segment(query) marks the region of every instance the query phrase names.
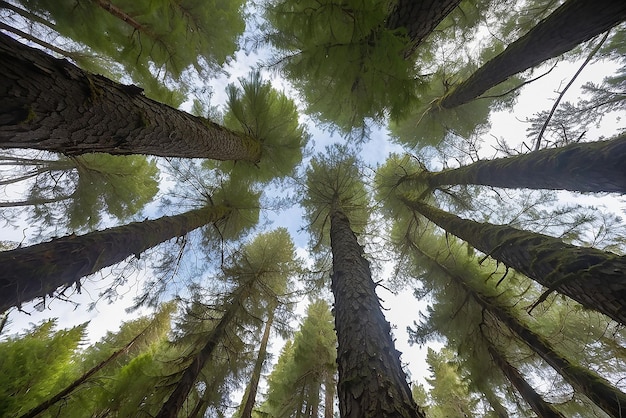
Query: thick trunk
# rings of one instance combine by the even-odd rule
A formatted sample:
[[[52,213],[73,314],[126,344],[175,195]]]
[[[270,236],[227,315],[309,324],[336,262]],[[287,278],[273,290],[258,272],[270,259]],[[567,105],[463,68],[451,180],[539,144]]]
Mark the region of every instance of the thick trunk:
[[[204,345],[200,351],[196,354],[191,363],[184,371],[181,377],[173,391],[156,416],[156,418],[176,418],[184,404],[190,392],[207,362],[211,357],[218,344],[222,341],[228,328],[232,326],[232,322],[242,308],[242,305],[249,295],[250,289],[254,283],[256,278],[250,278],[247,282],[243,283],[234,293],[231,301],[228,305],[222,317],[211,333],[208,336]]]
[[[626,3],[622,0],[568,0],[548,17],[540,22],[524,36],[511,44],[500,54],[486,63],[465,81],[452,90],[452,92],[443,98],[440,105],[445,108],[452,108],[466,103],[478,97],[491,88],[497,85],[513,75],[534,67],[547,60],[558,56],[572,49],[578,45],[602,33],[626,19]]]
[[[577,301],[587,308],[599,311],[622,324],[626,324],[626,257],[592,248],[577,247],[563,242],[556,238],[503,225],[496,225],[466,220],[421,202],[404,199],[407,206],[421,214],[448,232],[464,240],[477,249],[508,266],[513,268],[546,287],[568,296]]]
[[[564,190],[584,192],[607,192],[626,193],[626,170],[624,166],[626,159],[626,134],[613,140],[585,143],[576,143],[561,148],[547,149],[513,157],[478,161],[467,166],[435,173],[424,173],[420,176],[433,188],[443,185],[468,184],[486,185],[495,187]]]
[[[516,368],[509,363],[493,346],[489,346],[488,349],[491,356],[494,361],[506,376],[511,383],[529,405],[539,418],[566,418],[562,414],[555,409],[552,405],[544,400],[523,377]]]
[[[460,2],[460,0],[421,0],[417,1],[413,0],[396,0],[392,5],[386,21],[386,27],[392,30],[404,29],[410,41],[409,47],[405,51],[405,58],[410,57],[424,39],[433,32],[435,28]]]
[[[256,396],[263,366],[266,358],[267,350],[267,346],[274,317],[274,311],[275,307],[270,307],[269,315],[266,322],[264,331],[260,345],[258,355],[248,387],[248,389],[245,393],[246,397],[243,410],[241,414],[241,418],[251,418],[252,412],[255,404]]]
[[[612,417],[621,418],[626,414],[626,395],[597,374],[585,368],[573,364],[557,353],[547,341],[523,324],[505,308],[500,305],[497,301],[482,294],[473,288],[470,281],[454,273],[435,259],[422,251],[418,248],[414,247],[430,266],[439,270],[452,279],[459,285],[487,312],[517,335],[522,341],[561,375],[565,381],[571,385],[576,392],[583,394]]]
[[[340,413],[342,417],[423,417],[414,402],[399,359],[399,353],[395,348],[390,334],[391,330],[382,313],[368,262],[363,256],[362,250],[346,216],[339,209],[331,212],[331,243],[333,259],[332,289],[335,299],[335,322],[338,341],[338,355],[337,360],[339,373],[338,392]]]
[[[55,239],[51,241],[0,253],[0,270],[2,274],[0,278],[0,312],[36,298],[52,294],[58,288],[69,287],[75,284],[79,287],[81,278],[122,261],[133,255],[138,257],[144,251],[170,239],[184,235],[195,229],[223,218],[229,213],[229,208],[219,206],[193,210],[182,214],[115,227],[78,236],[72,235]]]
[[[244,135],[231,131],[208,120],[193,116],[152,100],[144,96],[139,88],[116,83],[101,76],[88,73],[66,61],[56,59],[38,50],[26,46],[0,33],[0,148],[30,148],[74,155],[92,152],[103,152],[113,154],[146,154],[159,156],[258,161],[261,153],[260,142]]]

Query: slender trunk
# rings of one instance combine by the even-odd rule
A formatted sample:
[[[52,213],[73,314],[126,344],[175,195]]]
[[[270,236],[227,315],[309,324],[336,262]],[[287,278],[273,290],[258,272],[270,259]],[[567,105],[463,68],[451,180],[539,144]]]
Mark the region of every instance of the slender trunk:
[[[578,45],[606,31],[626,19],[626,3],[622,0],[568,0],[550,15],[539,23],[525,35],[511,44],[500,54],[485,64],[442,99],[440,105],[445,108],[453,108],[466,103],[478,97],[491,88],[497,85],[513,75],[534,67],[547,60],[558,56],[572,49]]]
[[[335,389],[336,385],[334,377],[334,372],[327,371],[326,373],[324,385],[324,418],[334,418],[334,399]]]
[[[409,58],[425,38],[432,33],[435,28],[452,10],[458,6],[461,0],[396,0],[391,7],[386,22],[386,28],[393,30],[401,29],[406,30],[406,34],[410,41],[409,45],[405,51],[405,58]]]
[[[233,132],[206,119],[196,117],[145,97],[137,86],[126,86],[84,71],[64,60],[58,60],[38,50],[26,46],[5,35],[0,35],[0,148],[30,148],[75,155],[92,152],[104,152],[112,154],[145,154],[174,157],[258,161],[261,153],[260,142],[245,135]]]
[[[55,239],[51,241],[0,253],[0,269],[3,273],[0,279],[0,312],[36,298],[53,294],[56,289],[76,285],[80,290],[80,279],[101,269],[118,263],[133,255],[137,257],[144,251],[170,239],[187,234],[193,230],[223,218],[228,215],[230,209],[220,206],[197,209],[174,216],[165,216],[156,220],[148,220],[98,231],[79,236],[72,235]]]
[[[154,321],[137,335],[122,348],[114,352],[108,357],[79,377],[55,395],[44,401],[21,416],[20,418],[33,418],[35,417],[53,405],[73,392],[82,384],[113,361],[130,350],[135,343],[139,340],[153,327]]]
[[[424,172],[414,177],[425,180],[432,188],[444,185],[467,184],[487,185],[495,187],[564,190],[584,192],[607,192],[626,193],[626,170],[623,165],[626,160],[626,135],[621,135],[618,139],[586,143],[575,143],[560,148],[546,149],[517,156],[490,160],[482,160],[460,168],[434,173]]]
[[[491,345],[487,348],[493,360],[506,376],[511,383],[529,405],[539,418],[566,418],[562,414],[555,409],[553,405],[545,401],[524,378],[515,367],[510,364],[496,348]]]
[[[330,230],[333,261],[332,288],[335,299],[335,322],[338,341],[338,353],[337,360],[339,373],[338,392],[340,413],[342,417],[424,417],[414,402],[399,359],[400,354],[395,348],[390,334],[391,330],[383,315],[371,276],[371,270],[347,218],[340,210],[335,209],[331,211],[331,223]]]
[[[546,287],[570,297],[589,309],[597,310],[622,324],[626,324],[626,257],[592,248],[577,247],[563,242],[556,238],[503,225],[496,225],[463,219],[421,202],[404,199],[407,206],[421,214],[448,232],[464,240],[477,249],[508,266],[513,268]]]
[[[2,22],[0,22],[0,29],[10,32],[16,35],[33,43],[35,43],[45,48],[62,56],[68,57],[73,59],[74,54],[42,40],[30,34],[13,27]]]
[[[569,360],[558,354],[546,340],[531,330],[493,298],[489,298],[473,288],[470,281],[459,275],[454,273],[434,258],[414,246],[413,248],[425,259],[427,264],[437,269],[452,279],[468,293],[479,305],[499,322],[503,324],[519,337],[523,342],[552,367],[578,392],[586,396],[595,404],[606,412],[611,417],[622,418],[626,413],[626,395],[609,382],[590,370],[573,364]]]
[[[490,387],[485,387],[481,386],[480,391],[484,394],[485,398],[498,418],[509,418],[509,414],[506,408],[502,404],[498,397]]]
[[[232,326],[232,322],[241,310],[243,303],[249,295],[250,289],[256,280],[256,276],[249,279],[237,288],[221,319],[210,334],[201,350],[196,354],[191,363],[184,371],[181,377],[173,391],[156,416],[156,418],[176,418],[185,402],[190,392],[207,362],[211,357],[218,344],[222,341],[228,328]]]
[[[204,416],[200,414],[203,414],[206,409],[205,407],[207,402],[202,399],[199,399],[194,408],[189,415],[188,418],[196,418],[202,416]]]
[[[6,208],[28,206],[40,205],[58,202],[65,200],[72,199],[73,194],[69,195],[65,195],[59,196],[52,198],[30,198],[26,200],[22,201],[0,202],[0,208]]]
[[[266,358],[268,341],[269,341],[270,333],[274,317],[275,306],[271,306],[269,312],[261,342],[259,349],[258,355],[248,387],[245,393],[246,396],[243,410],[241,414],[241,418],[251,418],[252,412],[255,404],[258,387],[264,362]]]

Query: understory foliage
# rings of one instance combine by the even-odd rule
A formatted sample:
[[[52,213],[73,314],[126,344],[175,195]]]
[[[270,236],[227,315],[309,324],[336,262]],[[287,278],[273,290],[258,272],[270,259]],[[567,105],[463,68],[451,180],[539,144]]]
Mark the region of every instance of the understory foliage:
[[[445,98],[484,70],[511,45],[563,6],[587,3],[583,0],[550,0],[430,2],[355,0],[204,1],[196,0],[0,0],[0,37],[12,36],[66,61],[59,68],[79,67],[125,84],[119,89],[189,111],[187,122],[205,127],[219,140],[223,132],[253,155],[247,162],[175,157],[177,132],[171,119],[150,127],[139,114],[140,130],[165,147],[164,156],[55,153],[49,150],[3,149],[0,153],[0,218],[9,238],[0,237],[0,288],[10,307],[0,317],[0,415],[8,417],[321,417],[370,415],[393,417],[626,417],[626,231],[624,209],[626,142],[622,114],[626,105],[626,6],[601,0],[617,10],[614,27],[572,50],[520,72],[460,106],[444,107]],[[66,327],[70,315],[45,310],[78,299],[81,287],[95,309],[105,300],[134,299],[128,311],[145,313],[96,339],[88,322]],[[0,137],[10,128],[25,133],[35,112],[26,106],[0,116]],[[27,84],[0,60],[0,96],[20,97]],[[91,97],[72,111],[91,114],[100,95],[89,76],[74,80]],[[42,143],[72,125],[61,124],[27,133]],[[529,89],[542,82],[550,101],[534,96],[531,109],[520,109]],[[405,330],[387,322],[385,309],[400,310],[411,325]],[[398,307],[390,294],[413,293],[420,304]],[[122,242],[101,238],[111,231],[143,231]],[[563,61],[576,71],[545,87]],[[4,279],[18,264],[36,279],[34,285],[23,277]],[[58,286],[36,280],[58,269],[79,277],[51,277]],[[399,338],[425,349],[400,353],[396,348]],[[552,27],[553,40],[576,36],[564,28]],[[433,27],[421,40],[410,39],[415,27]],[[415,356],[423,356],[427,376],[417,375]],[[504,133],[490,129],[506,117],[511,127]],[[89,279],[80,279],[95,265],[108,266]],[[214,145],[194,138],[184,138],[197,149]],[[44,310],[25,328],[22,311],[33,314]],[[35,65],[38,73],[52,76],[55,68]],[[223,103],[210,101],[225,88]],[[43,252],[35,245],[55,238]],[[15,114],[26,115],[15,128]]]

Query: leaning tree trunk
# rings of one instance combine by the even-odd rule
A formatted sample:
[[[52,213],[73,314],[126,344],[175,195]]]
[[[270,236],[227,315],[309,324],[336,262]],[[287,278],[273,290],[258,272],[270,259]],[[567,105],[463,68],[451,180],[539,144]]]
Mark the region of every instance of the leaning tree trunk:
[[[441,100],[440,105],[445,108],[453,108],[466,103],[478,97],[491,88],[501,83],[511,76],[534,67],[547,60],[558,56],[572,49],[578,45],[602,33],[626,19],[626,3],[622,0],[568,0],[550,15],[539,23],[525,35],[511,44],[501,53],[486,63],[466,80],[457,86]]]
[[[339,407],[341,416],[346,418],[353,417],[424,417],[414,402],[401,365],[398,352],[395,348],[390,333],[390,326],[382,313],[368,262],[363,256],[362,250],[345,214],[336,209],[331,212],[331,224],[330,231],[333,260],[332,289],[335,299],[335,322],[338,341],[338,355],[337,359],[339,375],[338,388]]]
[[[266,321],[263,335],[260,344],[258,355],[248,387],[245,393],[245,401],[243,402],[244,406],[241,414],[241,418],[251,418],[253,409],[255,404],[256,396],[263,366],[267,353],[267,347],[274,318],[275,306],[271,306],[269,309],[269,315]]]
[[[195,355],[191,363],[184,371],[181,377],[173,391],[156,416],[156,418],[176,418],[195,384],[202,370],[211,357],[218,344],[222,341],[233,321],[242,309],[243,303],[249,296],[251,288],[256,281],[257,275],[241,284],[233,294],[230,302],[218,323],[208,336],[204,345],[200,351]]]
[[[622,324],[626,324],[626,257],[592,248],[579,247],[564,243],[556,238],[507,226],[482,223],[464,219],[418,201],[403,199],[408,207],[418,212],[448,232],[464,240],[477,249],[508,266],[513,268],[546,287],[551,291],[556,291],[570,297],[589,309],[597,310]]]
[[[405,51],[405,58],[409,58],[413,54],[420,44],[451,11],[458,6],[461,0],[396,0],[391,7],[386,22],[386,27],[391,30],[404,29],[409,40],[409,45]]]
[[[115,154],[146,154],[160,156],[233,160],[259,161],[261,150],[260,142],[243,134],[234,132],[203,118],[196,117],[145,97],[137,86],[119,84],[99,75],[90,74],[65,60],[56,59],[41,51],[26,46],[0,33],[0,148],[30,148],[72,155],[95,152]]]
[[[561,375],[565,381],[571,385],[575,391],[584,395],[611,417],[620,418],[626,415],[626,395],[605,379],[590,370],[573,364],[564,357],[558,354],[546,340],[523,324],[511,313],[494,299],[483,295],[472,286],[471,281],[460,275],[454,273],[434,258],[415,246],[414,248],[427,264],[440,271],[453,280],[487,312],[499,322],[503,324],[519,337],[522,341]]]
[[[193,230],[228,216],[230,209],[222,206],[199,208],[176,216],[165,216],[156,220],[148,220],[111,228],[78,236],[72,235],[55,239],[51,241],[0,253],[0,312],[36,298],[53,294],[56,289],[70,287],[75,284],[80,290],[80,279],[101,269],[118,263],[133,255],[137,257],[144,251],[170,239],[187,234]]]
[[[575,143],[560,148],[546,149],[517,156],[490,160],[481,160],[466,166],[436,173],[424,172],[411,177],[426,182],[431,189],[444,185],[467,184],[487,185],[495,187],[564,190],[584,192],[607,192],[626,193],[626,135],[621,135],[618,139],[586,143]]]
[[[484,395],[487,402],[497,417],[498,418],[508,418],[509,416],[507,409],[503,405],[498,397],[491,387],[480,387],[479,390]]]
[[[524,378],[514,366],[510,364],[498,350],[490,344],[488,350],[494,362],[500,368],[507,378],[520,394],[539,418],[566,418],[560,412],[555,409],[553,405],[545,401]]]

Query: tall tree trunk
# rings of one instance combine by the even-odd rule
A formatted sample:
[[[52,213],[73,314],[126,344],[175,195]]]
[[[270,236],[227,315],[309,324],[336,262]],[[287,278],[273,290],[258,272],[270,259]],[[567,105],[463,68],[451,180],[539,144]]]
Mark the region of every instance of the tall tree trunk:
[[[626,395],[605,379],[590,370],[573,364],[555,351],[549,342],[523,324],[494,298],[487,297],[473,287],[471,281],[460,275],[454,273],[436,259],[422,251],[416,246],[412,246],[430,267],[437,269],[453,280],[487,312],[499,322],[503,324],[515,334],[530,348],[553,368],[578,392],[586,396],[594,403],[612,417],[621,418],[626,414]]]
[[[584,192],[607,192],[626,193],[626,170],[624,166],[626,159],[626,135],[622,135],[615,140],[571,144],[560,148],[546,149],[517,156],[490,160],[481,160],[466,166],[455,169],[442,171],[437,173],[423,172],[412,177],[418,180],[426,181],[432,189],[442,185],[471,184],[486,185],[495,187],[564,190]]]
[[[626,3],[622,0],[568,0],[550,15],[539,23],[525,35],[511,44],[501,53],[486,63],[466,80],[456,87],[442,99],[440,105],[445,108],[452,108],[466,103],[478,97],[491,88],[497,85],[513,75],[536,66],[548,59],[556,57],[572,49],[578,45],[602,33],[626,19]]]
[[[515,367],[510,364],[496,348],[491,345],[487,348],[493,360],[524,399],[539,418],[566,418],[561,413],[554,408],[554,406],[544,400],[524,378]]]
[[[405,58],[409,58],[420,44],[451,11],[458,6],[461,0],[396,0],[391,7],[386,22],[386,27],[393,30],[400,29],[405,29],[410,42],[409,46],[405,51]]]
[[[335,299],[335,322],[338,341],[338,355],[337,360],[339,373],[338,392],[340,413],[342,417],[424,417],[414,402],[399,359],[399,353],[395,348],[390,334],[391,330],[382,313],[368,262],[363,256],[362,250],[345,214],[336,208],[331,213],[331,224],[330,231],[333,260],[332,289]]]
[[[333,372],[327,371],[326,374],[324,384],[324,418],[334,418],[334,400],[335,388],[336,386]]]
[[[223,218],[230,212],[229,208],[222,206],[200,208],[174,216],[165,216],[158,219],[132,223],[78,236],[72,235],[51,240],[51,241],[0,253],[0,290],[0,312],[36,298],[52,294],[56,289],[75,285],[80,289],[80,279],[101,269],[118,263],[133,255],[137,257],[144,251],[170,239],[187,234],[193,230]]]
[[[208,336],[204,345],[200,351],[195,355],[191,363],[184,371],[181,377],[173,391],[156,416],[156,418],[176,418],[184,404],[190,392],[197,380],[205,365],[212,355],[217,346],[223,339],[227,330],[231,325],[237,314],[241,311],[244,301],[248,298],[250,290],[257,277],[256,275],[240,285],[233,294],[231,300],[219,322]]]
[[[248,387],[245,393],[246,398],[245,398],[243,410],[241,414],[241,418],[251,418],[252,412],[255,404],[257,392],[263,366],[267,353],[267,345],[269,340],[271,328],[273,323],[276,306],[269,307],[269,312],[260,345],[258,355]]]
[[[546,287],[570,297],[589,309],[597,310],[622,324],[626,324],[626,257],[592,248],[579,247],[564,243],[556,238],[507,226],[482,223],[464,219],[418,201],[403,199],[407,206],[424,216],[448,232],[464,240],[477,249],[508,266],[513,268]]]
[[[146,154],[160,156],[233,160],[259,161],[261,150],[260,142],[245,135],[231,131],[206,119],[196,117],[145,97],[138,87],[119,84],[98,75],[91,74],[64,60],[58,60],[38,50],[26,46],[0,33],[0,148],[30,148],[74,155],[93,152],[104,152],[112,154]]]
[[[498,397],[491,387],[482,387],[482,386],[478,389],[484,394],[485,398],[498,418],[509,418],[509,414],[507,410],[503,405]]]

